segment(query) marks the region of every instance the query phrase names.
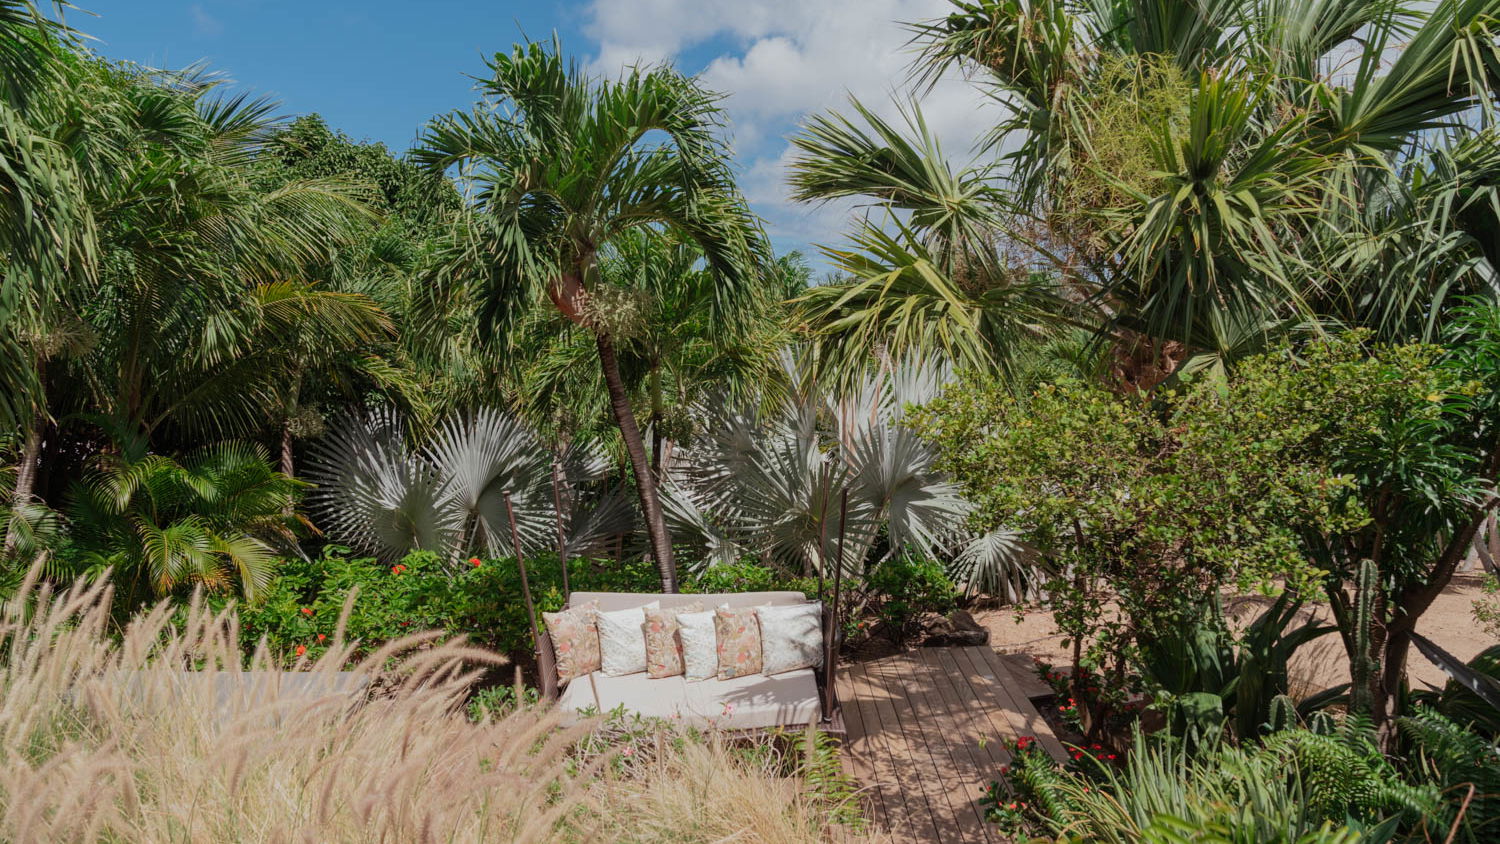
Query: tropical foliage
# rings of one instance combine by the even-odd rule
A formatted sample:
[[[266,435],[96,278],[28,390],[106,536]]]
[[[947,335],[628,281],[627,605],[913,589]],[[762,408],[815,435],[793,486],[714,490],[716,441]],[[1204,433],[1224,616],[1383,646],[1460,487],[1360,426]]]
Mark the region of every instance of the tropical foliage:
[[[386,666],[391,642],[430,628],[525,658],[532,646],[520,561],[538,611],[560,608],[571,590],[846,590],[846,633],[878,627],[900,648],[934,615],[986,600],[1047,609],[1073,650],[1071,671],[1053,673],[1062,717],[1088,734],[1065,769],[1022,746],[987,798],[1009,832],[1109,841],[1327,841],[1494,838],[1500,698],[1494,649],[1465,664],[1418,634],[1418,625],[1469,554],[1500,555],[1495,515],[1500,468],[1500,135],[1495,125],[1500,0],[951,0],[946,16],[909,23],[915,63],[894,111],[867,102],[808,117],[791,144],[789,194],[795,201],[862,205],[843,242],[822,246],[825,280],[797,253],[776,256],[742,192],[721,96],[666,62],[599,76],[553,41],[516,43],[485,61],[474,107],[433,118],[410,152],[352,140],[312,114],[289,121],[200,66],[161,70],[103,58],[85,37],[25,0],[0,0],[0,599],[8,619],[64,580],[87,579],[46,635],[89,642],[146,602],[207,594],[108,634],[163,636],[174,666],[250,651],[255,665]],[[1004,107],[965,159],[922,116],[924,96],[962,78]],[[1306,643],[1341,641],[1352,682],[1316,695],[1294,687],[1291,666]],[[820,828],[852,805],[825,744],[809,737],[792,776],[831,782],[841,806],[794,802]],[[627,838],[619,806],[675,800],[660,777],[601,796],[600,828]],[[724,774],[722,748],[693,746],[660,762],[675,777],[697,765],[760,796],[758,778]],[[487,692],[476,718],[509,731],[532,698],[522,690]],[[471,739],[493,733],[451,724],[456,691],[403,703]],[[1408,688],[1412,647],[1454,678],[1438,692]],[[565,787],[586,765],[629,771],[633,763],[588,754],[538,787]],[[590,740],[636,751],[650,747],[616,724]],[[1226,617],[1248,592],[1264,607],[1253,621]],[[100,646],[103,657],[136,671],[135,650]],[[461,646],[431,644],[435,666]],[[160,627],[177,617],[197,640]]]

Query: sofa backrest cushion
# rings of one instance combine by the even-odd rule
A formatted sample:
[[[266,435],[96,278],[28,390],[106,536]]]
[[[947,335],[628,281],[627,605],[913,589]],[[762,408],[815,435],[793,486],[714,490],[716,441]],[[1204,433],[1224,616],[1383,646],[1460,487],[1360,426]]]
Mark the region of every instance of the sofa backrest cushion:
[[[715,607],[726,603],[730,608],[766,605],[782,606],[806,603],[807,599],[803,593],[791,591],[757,592],[706,594],[611,593],[607,592],[573,592],[569,600],[569,606],[579,606],[597,599],[601,613],[642,607],[657,600],[664,609],[700,601],[707,607]]]

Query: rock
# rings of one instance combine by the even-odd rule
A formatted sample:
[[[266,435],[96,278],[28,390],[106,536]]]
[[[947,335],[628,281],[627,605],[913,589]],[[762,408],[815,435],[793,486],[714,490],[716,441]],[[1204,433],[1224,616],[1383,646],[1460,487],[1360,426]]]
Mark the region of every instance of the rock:
[[[923,646],[942,647],[988,645],[990,638],[989,631],[977,623],[969,612],[962,610],[957,610],[947,616],[933,616],[923,622]]]

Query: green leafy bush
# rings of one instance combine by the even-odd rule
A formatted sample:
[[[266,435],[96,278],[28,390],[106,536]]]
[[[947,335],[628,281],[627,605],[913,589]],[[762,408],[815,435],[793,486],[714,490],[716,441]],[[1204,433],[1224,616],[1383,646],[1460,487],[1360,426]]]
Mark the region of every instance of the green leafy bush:
[[[363,654],[391,639],[432,628],[465,635],[475,643],[509,655],[531,651],[532,645],[519,573],[513,558],[470,558],[456,569],[431,552],[413,552],[391,567],[370,558],[350,557],[346,547],[329,545],[317,559],[283,561],[265,599],[240,611],[250,641],[264,637],[274,652],[315,657],[332,639],[340,614],[351,593],[355,596],[346,626],[346,638],[360,640]],[[581,591],[651,591],[658,587],[655,568],[641,561],[599,564],[579,558],[569,562],[570,585]],[[559,610],[564,603],[559,566],[554,555],[539,555],[526,560],[537,612]]]
[[[932,560],[902,556],[892,558],[879,565],[869,574],[865,586],[875,603],[876,615],[898,642],[905,642],[915,634],[919,619],[926,613],[949,613],[956,607],[957,589],[948,577],[942,564]]]
[[[832,586],[831,581],[824,584],[824,595],[819,596],[817,579],[797,577],[747,558],[733,563],[707,567],[692,576],[684,586],[683,591],[697,593],[721,593],[775,591],[801,591],[810,598],[831,597]]]
[[[1291,727],[1263,741],[1237,744],[1217,736],[1193,745],[1164,733],[1134,736],[1134,750],[1116,764],[1113,756],[1074,752],[1075,764],[1064,770],[1037,749],[1020,748],[1013,756],[1014,764],[1001,772],[1017,803],[1028,807],[1024,820],[1030,831],[1081,840],[1125,843],[1151,839],[1151,830],[1166,821],[1196,829],[1219,830],[1220,837],[1183,839],[1202,840],[1288,842],[1311,840],[1345,825],[1369,831],[1375,841],[1399,828],[1410,829],[1442,807],[1439,789],[1429,784],[1410,784],[1377,750],[1368,720],[1348,719],[1327,732]]]

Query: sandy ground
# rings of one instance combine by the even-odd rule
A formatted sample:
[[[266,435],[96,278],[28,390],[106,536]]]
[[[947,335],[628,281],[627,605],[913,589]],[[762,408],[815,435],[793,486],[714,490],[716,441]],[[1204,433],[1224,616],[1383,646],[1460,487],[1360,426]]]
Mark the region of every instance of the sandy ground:
[[[1472,604],[1481,594],[1479,576],[1458,575],[1420,620],[1416,630],[1465,661],[1497,642],[1483,632],[1472,616]],[[977,621],[991,631],[991,643],[1000,652],[1030,654],[1054,664],[1066,664],[1072,656],[1054,627],[1051,612],[1031,608],[1018,614],[1014,607],[973,611]],[[1300,648],[1291,666],[1293,696],[1298,697],[1348,681],[1347,658],[1337,633],[1330,633]],[[1413,648],[1408,659],[1408,673],[1414,688],[1423,688],[1425,683],[1441,687],[1448,677]],[[1253,619],[1269,601],[1257,598],[1237,598],[1230,601],[1227,611],[1232,619]],[[1331,621],[1327,606],[1308,606],[1301,615]]]

